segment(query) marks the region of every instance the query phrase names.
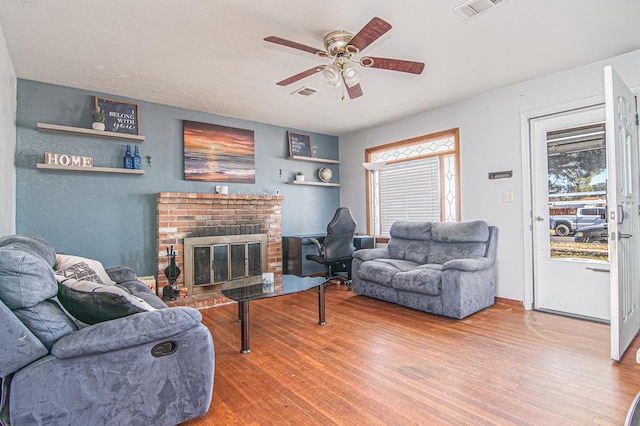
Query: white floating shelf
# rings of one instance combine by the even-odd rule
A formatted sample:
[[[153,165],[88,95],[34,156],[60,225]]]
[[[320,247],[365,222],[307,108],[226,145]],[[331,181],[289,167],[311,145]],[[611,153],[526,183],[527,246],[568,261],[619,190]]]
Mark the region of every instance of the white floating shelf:
[[[313,162],[315,162],[333,164],[338,164],[341,162],[338,160],[328,159],[313,157],[309,157],[293,155],[293,156],[288,157],[288,159],[295,160]]]
[[[76,135],[100,137],[107,138],[132,141],[133,142],[144,142],[145,136],[97,130],[52,124],[44,123],[37,123],[37,130],[48,132],[63,133]]]
[[[293,180],[288,182],[289,184],[298,185],[319,186],[334,187],[338,187],[341,185],[337,183],[329,183],[314,181],[299,181]]]
[[[37,165],[37,169],[46,170],[69,171],[86,172],[109,173],[127,174],[140,175],[144,175],[145,171],[138,169],[111,168],[101,167],[78,167],[74,166],[52,165],[48,164],[38,163]]]

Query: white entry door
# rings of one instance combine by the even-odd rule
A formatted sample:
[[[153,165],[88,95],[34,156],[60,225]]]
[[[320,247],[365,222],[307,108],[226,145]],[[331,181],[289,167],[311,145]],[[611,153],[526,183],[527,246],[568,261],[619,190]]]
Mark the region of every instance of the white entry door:
[[[609,65],[604,70],[605,80],[605,91],[607,138],[610,142],[607,147],[607,162],[610,171],[608,185],[609,215],[608,221],[611,268],[611,358],[618,361],[640,329],[640,290],[640,258],[639,193],[640,187],[638,168],[639,159],[637,113],[635,96]]]
[[[606,207],[606,170],[604,125],[605,113],[603,104],[562,113],[531,120],[532,197],[534,273],[534,309],[608,322],[610,317],[609,288],[609,267],[606,237],[606,230],[595,230],[595,235],[605,232],[604,238],[581,238],[586,241],[576,242],[583,225],[581,219],[588,219],[605,229],[605,217],[579,218],[580,214],[588,210],[604,212]],[[552,221],[562,218],[570,224],[560,232],[551,228]]]

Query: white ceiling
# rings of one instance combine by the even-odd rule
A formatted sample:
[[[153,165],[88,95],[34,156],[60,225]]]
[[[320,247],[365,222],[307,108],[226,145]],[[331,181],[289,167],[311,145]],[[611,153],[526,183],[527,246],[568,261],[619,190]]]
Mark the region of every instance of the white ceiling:
[[[390,121],[483,92],[640,48],[640,0],[512,0],[470,21],[451,11],[464,0],[361,0],[337,1],[273,0],[267,1],[239,0],[0,0],[0,24],[18,77],[283,126],[289,128],[338,135]],[[426,62],[425,72],[419,76],[378,69],[361,69],[361,80],[364,96],[355,100],[340,100],[341,92],[326,85],[320,73],[284,88],[274,83],[327,60],[314,55],[265,42],[262,38],[273,35],[322,49],[323,35],[338,28],[356,32],[375,15],[389,22],[394,27],[364,51],[368,55]],[[289,94],[306,84],[319,92],[307,98]]]

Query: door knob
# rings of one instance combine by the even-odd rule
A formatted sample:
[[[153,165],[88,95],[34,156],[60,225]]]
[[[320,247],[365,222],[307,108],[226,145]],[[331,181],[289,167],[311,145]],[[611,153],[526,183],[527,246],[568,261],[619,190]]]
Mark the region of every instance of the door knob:
[[[630,234],[627,234],[618,232],[620,233],[618,233],[619,239],[625,238],[627,239],[632,237],[634,235]]]
[[[544,217],[540,216],[536,216],[535,219],[535,220],[539,222],[543,222],[545,220]]]

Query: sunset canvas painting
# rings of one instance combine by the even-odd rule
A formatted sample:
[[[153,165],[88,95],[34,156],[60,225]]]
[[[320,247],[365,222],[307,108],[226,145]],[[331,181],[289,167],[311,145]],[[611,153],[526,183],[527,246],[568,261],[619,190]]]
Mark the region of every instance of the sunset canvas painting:
[[[255,183],[255,162],[254,131],[196,122],[184,121],[184,172],[185,180],[196,180],[218,182]]]

